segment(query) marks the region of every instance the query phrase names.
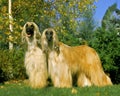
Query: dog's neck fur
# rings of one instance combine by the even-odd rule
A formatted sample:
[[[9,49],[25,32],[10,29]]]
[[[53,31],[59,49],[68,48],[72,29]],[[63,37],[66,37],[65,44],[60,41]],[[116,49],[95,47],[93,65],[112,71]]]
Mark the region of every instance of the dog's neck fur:
[[[47,52],[49,56],[49,53],[54,51],[58,53],[56,54],[59,54],[59,45],[54,44],[56,43],[50,42],[48,45],[48,50],[47,51],[49,52]]]
[[[32,40],[34,41],[28,41],[28,51],[30,51],[34,49],[38,46],[37,43],[36,39]]]

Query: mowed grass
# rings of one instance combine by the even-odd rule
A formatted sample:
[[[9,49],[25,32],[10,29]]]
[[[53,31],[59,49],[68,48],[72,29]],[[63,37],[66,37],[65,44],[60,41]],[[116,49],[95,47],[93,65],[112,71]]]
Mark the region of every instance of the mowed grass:
[[[65,88],[56,88],[52,86],[49,86],[45,88],[39,89],[34,89],[23,83],[19,82],[15,82],[9,83],[9,82],[4,84],[0,84],[0,96],[120,96],[120,85],[116,85],[103,87],[97,87],[93,86],[91,87],[87,87],[81,88],[81,87]]]

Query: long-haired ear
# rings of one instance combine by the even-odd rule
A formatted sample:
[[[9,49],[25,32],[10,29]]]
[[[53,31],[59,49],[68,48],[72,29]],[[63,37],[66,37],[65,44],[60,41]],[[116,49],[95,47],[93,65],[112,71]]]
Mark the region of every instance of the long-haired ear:
[[[52,28],[53,34],[53,46],[54,50],[59,51],[59,41],[56,31],[53,29]]]
[[[26,27],[25,29],[26,23],[23,27],[23,29],[21,33],[21,41],[23,44],[26,40],[25,41],[26,37]]]
[[[53,46],[56,47],[59,45],[59,42],[57,34],[55,30],[51,30],[53,31]]]
[[[41,45],[41,33],[38,31],[37,30],[36,37],[37,43],[40,47]]]
[[[39,30],[39,27],[37,25],[37,23],[36,25],[33,21],[32,24],[34,25],[35,29],[34,30],[35,34],[34,37],[37,41],[37,44],[40,44],[41,40],[40,42],[41,38],[41,34]]]
[[[46,29],[42,32],[41,41],[41,45],[43,52],[47,53],[48,49],[48,43],[46,39],[45,33],[47,29]]]

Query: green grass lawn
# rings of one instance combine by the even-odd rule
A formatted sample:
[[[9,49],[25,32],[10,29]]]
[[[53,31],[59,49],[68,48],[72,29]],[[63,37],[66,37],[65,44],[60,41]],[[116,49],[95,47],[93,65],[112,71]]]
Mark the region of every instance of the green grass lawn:
[[[18,82],[16,83],[17,82],[9,83],[10,82],[3,84],[0,85],[0,96],[120,96],[120,85],[116,85],[103,87],[94,87],[96,86],[89,87],[79,88],[81,87],[65,88],[55,88],[52,86],[47,87],[45,88],[39,89],[35,89],[31,88],[25,84],[23,83]]]

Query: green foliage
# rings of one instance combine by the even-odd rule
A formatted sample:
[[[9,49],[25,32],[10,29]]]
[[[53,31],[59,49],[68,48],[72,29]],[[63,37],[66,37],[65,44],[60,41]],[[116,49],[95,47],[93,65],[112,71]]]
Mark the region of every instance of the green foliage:
[[[19,49],[19,50],[16,49],[11,51],[7,50],[0,50],[0,72],[1,70],[0,77],[0,82],[1,82],[5,80],[18,79],[25,79],[26,77],[24,65],[24,50],[23,49]]]
[[[102,28],[100,28],[95,32],[94,37],[91,42],[92,42],[92,46],[96,48],[100,54],[100,55],[104,69],[105,69],[105,71],[109,73],[112,79],[113,83],[120,83],[120,74],[119,76],[120,70],[120,59],[119,61],[120,55],[120,37],[119,33],[120,33],[119,27],[120,27],[118,15],[120,14],[116,13],[120,11],[117,8],[116,2],[115,4],[111,5],[107,10],[103,18],[102,23]],[[118,26],[118,30],[117,28]]]
[[[40,27],[40,31],[42,31],[46,28],[50,27],[54,27],[56,30],[57,31],[62,33],[66,32],[69,32],[73,34],[76,32],[77,23],[75,19],[80,18],[80,14],[84,13],[89,7],[90,5],[93,9],[94,8],[94,4],[92,3],[96,0],[75,0],[77,1],[69,0],[58,0],[60,1],[54,0],[39,0],[35,1],[31,0],[12,0],[12,10],[13,24],[12,22],[13,28],[13,32],[11,33],[9,29],[9,25],[8,10],[8,1],[6,0],[1,0],[0,7],[1,10],[0,11],[1,12],[0,17],[0,40],[8,44],[9,41],[15,44],[19,44],[20,33],[24,24],[28,21],[32,21],[36,22],[39,26]],[[8,37],[11,36],[11,38]],[[68,33],[64,33],[66,34]]]
[[[89,42],[92,47],[96,49],[100,56],[102,61],[103,66],[105,71],[109,73],[111,78],[112,78],[113,83],[119,83],[120,81],[120,74],[119,76],[120,70],[120,60],[117,58],[120,58],[120,37],[116,34],[118,33],[117,30],[113,29],[109,30],[105,30],[105,29],[100,28],[94,32],[94,34],[93,39]]]
[[[116,23],[114,19],[115,19],[113,15],[114,14],[116,13],[114,13],[117,8],[117,4],[116,3],[112,5],[107,9],[106,13],[105,11],[105,16],[104,14],[102,22],[102,27],[107,29],[111,27],[112,24],[112,27],[116,27],[114,26],[115,24],[113,23]]]
[[[95,20],[94,20],[93,16],[94,12],[93,8],[90,8],[84,12],[81,17],[82,17],[80,21],[80,22],[77,23],[79,24],[78,29],[79,30],[78,33],[79,33],[78,36],[78,37],[88,41],[92,39],[94,37],[92,35],[94,30],[96,26]]]

